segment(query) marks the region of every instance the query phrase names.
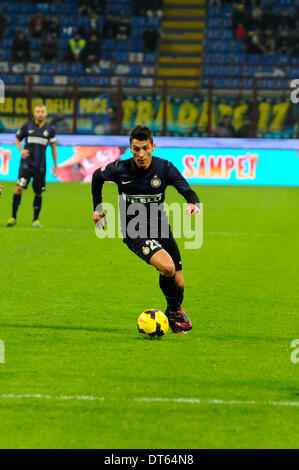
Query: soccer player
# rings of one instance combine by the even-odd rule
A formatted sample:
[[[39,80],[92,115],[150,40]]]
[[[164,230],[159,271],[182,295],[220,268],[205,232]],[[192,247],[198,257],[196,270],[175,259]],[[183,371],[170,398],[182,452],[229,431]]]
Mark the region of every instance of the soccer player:
[[[4,186],[0,185],[0,195],[2,195],[2,191],[3,187]]]
[[[96,225],[105,215],[101,207],[102,199],[102,186],[105,181],[114,181],[118,187],[123,240],[130,250],[149,264],[153,265],[160,273],[159,284],[167,302],[166,314],[173,333],[182,334],[192,329],[192,323],[181,306],[184,293],[184,283],[181,258],[179,250],[168,223],[165,211],[158,211],[154,217],[151,216],[151,206],[158,203],[163,206],[166,187],[170,185],[175,187],[188,203],[187,214],[195,214],[200,212],[199,205],[199,198],[173,164],[166,160],[152,156],[155,146],[152,132],[145,126],[136,126],[130,133],[130,147],[133,157],[127,160],[119,160],[97,170],[93,173],[92,184],[93,206],[94,206],[93,219]],[[145,214],[137,227],[141,235],[136,234],[130,225],[134,216],[136,209]],[[168,231],[165,237],[165,223],[166,219]],[[152,231],[156,231],[155,236],[151,236]],[[141,205],[147,210],[142,212]]]
[[[38,219],[42,203],[42,193],[45,189],[46,159],[46,147],[50,142],[54,163],[54,169],[53,174],[57,178],[57,154],[55,134],[55,130],[50,124],[46,122],[47,112],[46,106],[39,105],[34,108],[34,119],[25,123],[17,133],[15,143],[21,155],[21,160],[16,188],[13,196],[12,213],[11,218],[7,221],[6,226],[11,227],[16,224],[17,213],[21,200],[23,190],[27,188],[32,177],[33,183],[34,198],[33,207],[33,218],[32,227],[37,228],[42,227]],[[25,137],[25,145],[23,150],[21,146],[21,142]]]

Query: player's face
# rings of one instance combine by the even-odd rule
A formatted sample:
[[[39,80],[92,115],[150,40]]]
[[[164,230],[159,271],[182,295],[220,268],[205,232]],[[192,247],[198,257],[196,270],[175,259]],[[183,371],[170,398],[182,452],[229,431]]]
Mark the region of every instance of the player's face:
[[[150,140],[140,141],[136,139],[133,139],[130,146],[131,151],[133,155],[133,158],[136,164],[139,168],[146,169],[150,166],[152,159],[152,152],[153,152],[155,148],[155,144],[152,144]]]
[[[43,122],[46,118],[47,114],[47,111],[45,107],[43,106],[39,107],[36,107],[34,110],[34,115],[35,121],[39,122]]]

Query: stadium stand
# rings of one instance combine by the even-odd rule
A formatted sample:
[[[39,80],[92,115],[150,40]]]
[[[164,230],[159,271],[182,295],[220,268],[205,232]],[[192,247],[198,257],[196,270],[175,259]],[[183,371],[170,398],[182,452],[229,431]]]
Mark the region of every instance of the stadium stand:
[[[57,76],[66,75],[65,83],[72,84],[74,75],[80,78],[80,84],[88,86],[92,83],[114,83],[117,77],[126,77],[127,83],[142,84],[142,79],[146,78],[148,84],[154,85],[155,65],[157,61],[157,53],[158,41],[154,50],[145,49],[143,36],[148,27],[157,32],[160,28],[161,12],[155,14],[161,4],[144,0],[143,16],[132,14],[139,11],[132,0],[114,0],[83,2],[79,0],[68,0],[63,3],[58,1],[48,2],[16,1],[12,3],[0,0],[0,22],[2,38],[0,48],[0,69],[7,84],[26,83],[26,74],[35,74],[34,79],[35,83],[52,85],[57,82]],[[115,19],[115,35],[105,35],[105,20],[110,13]],[[85,48],[90,51],[101,50],[94,60],[88,61],[84,53]],[[99,47],[88,48],[90,35],[97,33]],[[71,53],[70,41],[74,39],[77,33],[81,35],[78,41],[72,41],[75,53],[80,42],[82,50],[79,54]],[[22,40],[25,44],[23,53],[20,53]],[[90,75],[102,75],[93,80]],[[20,41],[16,40],[21,32]],[[124,33],[127,24],[128,31]]]
[[[284,84],[282,77],[295,78],[299,76],[298,31],[299,21],[299,0],[264,0],[263,2],[247,1],[245,7],[241,4],[227,5],[228,2],[222,2],[224,6],[211,4],[208,10],[203,69],[202,74],[202,86],[208,86],[209,80],[213,78],[213,86],[224,88],[233,88],[239,85],[242,79],[242,87],[252,88],[254,78],[263,78],[258,85],[265,89],[283,88]]]

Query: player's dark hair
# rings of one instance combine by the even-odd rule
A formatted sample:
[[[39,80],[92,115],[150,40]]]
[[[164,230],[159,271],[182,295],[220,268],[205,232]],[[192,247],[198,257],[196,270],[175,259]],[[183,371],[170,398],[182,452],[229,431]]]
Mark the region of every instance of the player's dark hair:
[[[130,134],[130,144],[131,144],[133,139],[135,139],[141,141],[150,140],[151,144],[153,144],[153,134],[151,130],[147,127],[139,125],[133,128]]]

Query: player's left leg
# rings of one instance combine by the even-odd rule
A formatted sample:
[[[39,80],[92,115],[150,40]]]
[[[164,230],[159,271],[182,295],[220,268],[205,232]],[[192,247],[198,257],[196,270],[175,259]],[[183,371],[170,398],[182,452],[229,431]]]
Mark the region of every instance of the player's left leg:
[[[33,180],[34,199],[33,202],[33,220],[32,227],[37,228],[41,228],[42,226],[39,221],[39,215],[41,210],[42,204],[42,194],[41,194],[45,189],[45,175],[43,174],[35,174]]]
[[[182,287],[183,278],[181,270],[177,276],[176,273],[174,261],[168,252],[163,249],[158,251],[151,257],[149,262],[159,270],[160,274],[159,283],[160,283],[160,287],[167,301],[167,307],[165,313],[169,320],[169,323],[173,333],[183,333],[192,329],[192,324],[188,317],[182,308],[179,301],[178,283]]]
[[[171,231],[170,232],[168,238],[163,238],[159,239],[159,241],[170,256],[173,261],[175,268],[175,282],[177,290],[177,298],[180,305],[179,309],[175,311],[168,305],[165,314],[168,316],[169,322],[173,332],[181,332],[178,330],[188,331],[192,329],[192,324],[190,320],[181,306],[183,301],[184,293],[184,280],[182,270],[182,264],[180,252],[177,244],[175,240]]]
[[[178,298],[180,305],[182,305],[184,296],[184,281],[183,274],[182,270],[178,270],[180,271],[176,271],[175,278],[175,282],[177,286],[178,294]]]

